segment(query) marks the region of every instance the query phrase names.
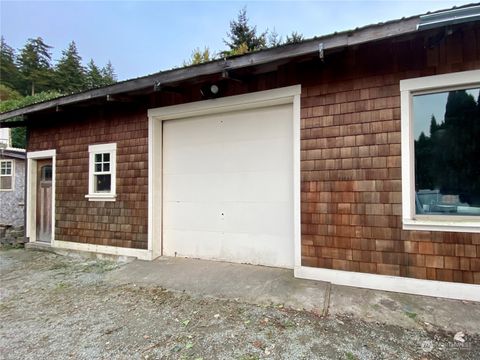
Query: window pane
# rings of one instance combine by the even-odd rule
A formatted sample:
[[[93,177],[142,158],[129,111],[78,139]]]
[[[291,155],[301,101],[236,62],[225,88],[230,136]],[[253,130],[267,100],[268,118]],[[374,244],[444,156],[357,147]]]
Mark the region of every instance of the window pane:
[[[480,88],[450,91],[439,93],[413,96],[413,123],[415,154],[415,164],[416,214],[464,215],[480,215]]]
[[[11,175],[12,171],[12,162],[10,161],[3,161],[1,162],[0,171],[0,175]]]
[[[110,192],[111,190],[111,175],[95,175],[95,192]]]
[[[46,165],[42,167],[41,172],[41,179],[47,181],[51,181],[52,179],[52,166],[50,165]]]
[[[8,190],[12,189],[12,176],[0,176],[0,189],[4,190]]]
[[[105,172],[109,172],[110,170],[110,164],[108,163],[104,163],[103,166],[103,171]]]
[[[95,162],[101,162],[102,160],[102,154],[97,153],[96,155],[95,153]]]
[[[103,156],[103,161],[105,162],[109,162],[110,160],[110,153],[104,153]]]
[[[101,172],[102,170],[102,164],[100,163],[96,163],[95,166],[95,172]]]

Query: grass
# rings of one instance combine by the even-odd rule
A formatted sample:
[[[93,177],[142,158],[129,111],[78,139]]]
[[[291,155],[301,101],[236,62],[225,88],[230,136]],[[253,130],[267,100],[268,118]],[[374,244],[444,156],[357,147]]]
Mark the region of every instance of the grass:
[[[83,272],[99,273],[103,273],[114,270],[118,267],[118,264],[114,262],[105,260],[94,260],[96,261],[89,262],[85,264],[83,264],[83,266],[81,270]]]
[[[254,354],[244,354],[246,355],[242,355],[239,359],[240,360],[259,360],[259,356],[258,356]]]
[[[357,357],[352,353],[351,352],[347,352],[346,355],[347,360],[357,360]]]
[[[63,282],[60,282],[56,284],[55,289],[57,291],[62,291],[67,289],[70,288],[71,285]]]
[[[8,251],[8,250],[24,248],[24,244],[18,243],[16,244],[0,244],[0,250],[3,250]]]
[[[405,315],[409,317],[410,319],[415,320],[417,316],[417,314],[413,312],[405,311]]]

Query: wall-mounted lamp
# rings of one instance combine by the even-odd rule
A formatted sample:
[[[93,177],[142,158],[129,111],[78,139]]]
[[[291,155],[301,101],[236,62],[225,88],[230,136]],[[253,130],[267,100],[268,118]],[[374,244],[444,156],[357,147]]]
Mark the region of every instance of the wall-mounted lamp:
[[[202,86],[200,90],[202,96],[206,98],[214,98],[220,95],[220,89],[219,85],[215,84],[208,84],[203,86]]]

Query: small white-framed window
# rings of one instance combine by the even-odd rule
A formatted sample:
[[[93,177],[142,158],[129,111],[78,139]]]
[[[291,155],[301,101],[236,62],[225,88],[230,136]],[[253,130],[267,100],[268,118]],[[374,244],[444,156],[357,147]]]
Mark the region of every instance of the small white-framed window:
[[[469,71],[410,79],[400,81],[401,99],[402,167],[402,202],[403,228],[409,230],[451,231],[464,232],[480,232],[480,70]]]
[[[14,164],[13,160],[0,160],[0,191],[11,191],[13,190],[14,180]]]
[[[85,196],[91,201],[115,201],[116,193],[116,143],[112,143],[108,144],[98,144],[89,146],[89,173],[88,194]]]

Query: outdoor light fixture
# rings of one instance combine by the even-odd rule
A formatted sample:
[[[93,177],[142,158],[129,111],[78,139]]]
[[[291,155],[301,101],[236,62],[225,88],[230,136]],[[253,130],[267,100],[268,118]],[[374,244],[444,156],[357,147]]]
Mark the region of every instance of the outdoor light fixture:
[[[219,87],[216,85],[214,84],[210,86],[210,91],[213,95],[217,95],[219,91]]]
[[[220,90],[220,89],[219,85],[215,84],[207,84],[209,85],[202,86],[200,90],[202,96],[206,98],[214,98],[218,96],[219,96]]]

